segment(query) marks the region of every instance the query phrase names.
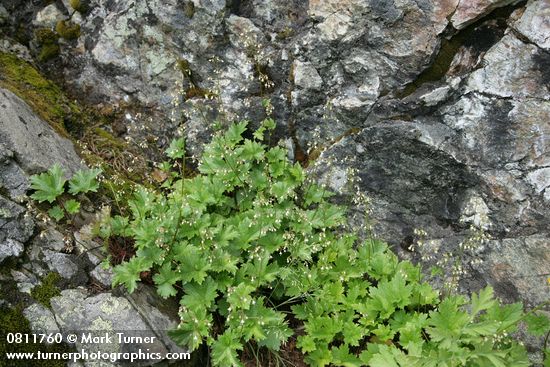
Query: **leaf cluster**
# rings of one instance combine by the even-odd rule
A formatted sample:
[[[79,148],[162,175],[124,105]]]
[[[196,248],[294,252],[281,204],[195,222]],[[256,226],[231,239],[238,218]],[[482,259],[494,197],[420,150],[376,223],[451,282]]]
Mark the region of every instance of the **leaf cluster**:
[[[30,197],[40,203],[47,202],[54,205],[49,208],[48,215],[59,222],[64,218],[69,218],[79,213],[81,204],[77,199],[79,194],[84,194],[90,192],[97,192],[99,185],[97,178],[101,173],[101,169],[92,169],[80,170],[75,173],[70,180],[65,179],[66,174],[59,164],[56,163],[46,172],[34,175],[30,177],[31,187],[34,191]]]
[[[297,345],[305,355],[305,361],[312,366],[528,366],[525,350],[507,336],[523,316],[521,304],[502,306],[494,299],[492,288],[485,288],[468,301],[462,296],[452,296],[440,301],[440,296],[430,285],[422,281],[421,269],[408,261],[399,261],[384,242],[371,239],[359,244],[357,237],[342,230],[345,219],[345,209],[328,201],[332,194],[323,187],[307,181],[302,166],[289,162],[286,150],[279,146],[269,147],[263,140],[275,127],[273,121],[268,118],[250,139],[242,137],[248,127],[246,122],[233,123],[225,133],[218,133],[206,147],[198,168],[200,174],[191,178],[182,177],[185,161],[185,145],[183,140],[174,141],[166,152],[173,162],[162,165],[165,169],[178,168],[157,192],[140,187],[128,204],[131,213],[128,217],[116,216],[105,222],[101,232],[106,236],[126,236],[135,241],[136,256],[114,268],[114,284],[122,284],[132,293],[144,272],[151,272],[160,297],[180,297],[180,325],[170,334],[175,341],[194,350],[204,343],[210,347],[212,366],[242,366],[241,352],[250,345],[276,353],[298,329]],[[543,320],[533,320],[540,330]]]

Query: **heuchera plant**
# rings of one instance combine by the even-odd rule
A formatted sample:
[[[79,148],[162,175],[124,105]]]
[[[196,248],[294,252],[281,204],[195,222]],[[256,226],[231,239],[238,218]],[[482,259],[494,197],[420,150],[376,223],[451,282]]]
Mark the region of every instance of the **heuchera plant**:
[[[207,343],[213,366],[242,366],[242,352],[247,348],[276,354],[291,337],[296,338],[306,362],[312,366],[504,366],[529,366],[525,349],[508,336],[524,316],[521,304],[501,305],[495,300],[491,288],[486,288],[468,299],[462,296],[449,296],[441,301],[437,291],[422,280],[421,269],[408,261],[399,261],[386,244],[374,239],[361,242],[341,228],[345,218],[344,208],[326,201],[333,195],[327,189],[307,180],[301,165],[289,162],[285,148],[267,146],[264,142],[275,126],[274,120],[266,119],[251,138],[243,138],[247,122],[233,123],[225,133],[216,135],[206,148],[198,166],[199,174],[191,178],[181,177],[185,164],[185,145],[182,139],[174,141],[167,152],[173,163],[162,166],[179,168],[157,192],[140,187],[129,204],[131,215],[112,217],[103,224],[103,236],[127,236],[135,241],[136,255],[115,268],[114,284],[122,284],[132,293],[143,272],[151,272],[159,294],[163,297],[179,297],[181,322],[171,335],[177,342],[193,350]]]
[[[59,164],[54,164],[48,171],[30,177],[31,187],[35,192],[30,197],[40,203],[46,201],[51,204],[56,203],[48,211],[48,215],[53,218],[58,222],[64,218],[68,220],[80,212],[80,203],[78,200],[78,195],[93,192],[97,192],[99,185],[96,178],[102,173],[102,169],[87,169],[77,171],[68,182],[68,192],[65,192],[67,184],[65,177],[65,173]]]

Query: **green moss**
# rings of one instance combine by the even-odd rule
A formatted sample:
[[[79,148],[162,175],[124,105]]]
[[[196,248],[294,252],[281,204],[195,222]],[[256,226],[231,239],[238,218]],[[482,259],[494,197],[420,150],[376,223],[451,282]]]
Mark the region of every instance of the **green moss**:
[[[193,1],[185,1],[183,5],[183,10],[185,15],[189,18],[193,18],[195,11],[195,7]]]
[[[58,44],[43,44],[41,48],[38,56],[38,60],[41,62],[45,62],[54,58],[58,56],[60,52],[60,48]]]
[[[59,37],[55,32],[48,28],[40,28],[34,31],[34,35],[37,43],[40,47],[40,51],[37,59],[41,62],[47,61],[59,55],[60,48],[57,42]]]
[[[52,297],[58,296],[61,294],[60,290],[56,284],[62,279],[59,274],[55,272],[51,272],[44,277],[41,284],[34,287],[31,291],[31,295],[36,301],[40,303],[46,307],[51,308],[50,301]]]
[[[57,43],[58,39],[58,35],[55,32],[48,28],[40,28],[35,30],[34,35],[35,33],[35,38],[37,42],[40,46],[48,44],[53,44]]]
[[[194,75],[192,72],[189,61],[184,58],[177,59],[177,67],[181,72],[183,76],[187,81],[188,88],[185,91],[185,99],[200,98],[206,98],[214,95],[213,91],[199,87],[197,80],[196,81]]]
[[[86,0],[69,0],[69,3],[72,8],[76,11],[80,13],[85,13],[88,9],[88,4]]]
[[[186,90],[185,98],[187,99],[198,98],[205,98],[214,94],[209,90],[192,85],[189,89]]]
[[[121,140],[117,138],[110,133],[103,129],[99,128],[93,128],[92,130],[95,135],[100,138],[98,146],[101,150],[107,148],[113,150],[113,154],[117,151],[121,151],[127,148],[127,144]]]
[[[0,367],[25,367],[29,366],[44,367],[61,367],[66,365],[66,361],[60,360],[33,360],[32,363],[27,360],[7,360],[6,352],[21,353],[36,353],[40,351],[43,353],[62,353],[75,351],[65,344],[50,344],[18,343],[7,344],[6,335],[12,333],[33,334],[29,323],[22,311],[23,307],[20,305],[14,308],[0,307]]]
[[[280,41],[287,39],[293,36],[294,34],[294,30],[290,27],[285,27],[285,28],[278,32],[276,36],[276,39]]]
[[[80,107],[65,96],[59,87],[52,82],[43,77],[32,65],[25,61],[18,58],[12,54],[0,52],[0,87],[10,90],[28,103],[35,112],[43,119],[47,122],[62,136],[69,137],[64,125],[67,116],[72,116],[72,120],[77,121],[83,124],[85,120],[82,115]]]
[[[177,60],[177,64],[178,68],[182,73],[186,77],[191,75],[191,71],[190,66],[188,60],[184,59],[185,58],[181,58]]]
[[[74,23],[69,21],[63,20],[62,20],[57,23],[56,27],[56,31],[60,37],[65,38],[63,39],[70,40],[76,39],[81,36],[80,35],[80,25]]]

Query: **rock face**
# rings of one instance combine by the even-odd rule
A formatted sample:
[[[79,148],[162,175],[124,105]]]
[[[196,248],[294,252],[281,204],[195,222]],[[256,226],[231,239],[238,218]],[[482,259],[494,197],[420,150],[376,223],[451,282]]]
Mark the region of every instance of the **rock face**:
[[[24,173],[31,174],[47,170],[56,162],[62,165],[67,172],[71,174],[83,167],[77,155],[71,142],[67,139],[61,137],[45,122],[38,117],[24,101],[11,92],[5,89],[0,89],[0,108],[2,112],[0,116],[0,160],[6,168],[0,175],[1,184],[15,194],[20,194],[26,190],[23,177]]]
[[[358,171],[362,190],[370,194],[372,201],[372,220],[376,231],[395,244],[404,243],[415,227],[426,230],[431,240],[457,244],[470,226],[483,227],[494,238],[482,250],[483,265],[469,265],[470,279],[463,280],[467,287],[478,287],[487,283],[494,285],[500,295],[510,301],[523,301],[533,306],[550,297],[550,290],[543,286],[550,262],[549,253],[548,226],[550,222],[549,190],[550,88],[544,76],[550,54],[533,40],[544,43],[541,31],[550,36],[549,27],[530,28],[537,10],[544,9],[548,2],[528,2],[522,16],[511,24],[505,35],[483,54],[482,66],[475,71],[458,76],[449,74],[434,86],[422,86],[410,96],[399,100],[389,96],[380,99],[372,114],[363,123],[364,127],[333,145],[325,153],[314,169],[322,180],[328,180],[347,166]],[[330,169],[326,162],[342,161],[341,157],[350,157],[349,163]]]
[[[457,29],[461,29],[480,18],[489,13],[493,10],[500,7],[519,2],[518,0],[461,0],[459,3],[451,19],[452,25]]]
[[[23,251],[23,246],[31,237],[34,231],[34,223],[26,214],[26,209],[17,203],[29,188],[28,175],[46,170],[56,162],[61,164],[68,172],[73,172],[82,167],[80,159],[75,152],[71,142],[67,139],[61,137],[45,122],[36,115],[25,102],[11,92],[0,88],[0,224],[0,262],[9,257],[22,255]]]
[[[55,321],[62,333],[74,333],[85,336],[76,342],[76,350],[85,350],[91,353],[95,351],[115,353],[135,352],[140,349],[150,354],[158,353],[162,356],[169,352],[184,352],[169,340],[165,332],[175,327],[176,323],[166,315],[149,305],[146,301],[140,304],[147,311],[154,311],[146,314],[140,313],[140,309],[136,309],[132,301],[122,297],[117,297],[109,293],[103,293],[93,296],[88,295],[85,290],[80,289],[64,290],[59,297],[52,298],[51,303]],[[47,324],[42,312],[37,312],[32,306],[25,311],[34,316],[36,330]],[[138,366],[149,366],[158,363],[156,359],[142,358],[132,364]],[[133,337],[148,337],[150,341],[134,342],[127,342],[120,340],[118,333],[128,338]],[[96,339],[103,341],[97,342],[86,339],[87,335],[98,337],[108,335],[109,339]],[[147,289],[139,289],[144,294],[150,294]]]

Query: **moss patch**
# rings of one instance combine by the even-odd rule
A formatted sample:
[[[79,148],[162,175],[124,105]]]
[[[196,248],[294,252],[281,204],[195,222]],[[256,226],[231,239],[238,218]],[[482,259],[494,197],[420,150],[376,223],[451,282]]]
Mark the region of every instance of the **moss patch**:
[[[213,93],[206,89],[198,87],[194,85],[193,85],[185,91],[185,97],[186,99],[199,98],[206,98],[209,96],[213,95]]]
[[[54,43],[56,44],[45,44],[41,46],[40,52],[38,56],[38,60],[41,62],[45,62],[58,56],[60,52],[60,48],[58,44]]]
[[[47,61],[59,55],[60,49],[58,42],[59,35],[54,32],[50,29],[46,28],[40,28],[34,31],[36,41],[40,47],[40,51],[37,59],[41,62]]]
[[[87,0],[69,0],[69,3],[72,8],[76,11],[80,13],[85,13],[88,9],[88,7]]]
[[[60,37],[65,38],[63,39],[70,40],[77,39],[80,35],[81,34],[80,29],[80,25],[74,23],[69,21],[64,20],[60,20],[56,25],[56,31]]]
[[[185,3],[184,1],[183,8],[184,14],[189,18],[193,18],[193,17],[195,13],[195,7],[193,2],[191,1],[186,1]]]
[[[65,344],[55,344],[47,345],[45,344],[21,343],[8,344],[6,338],[7,333],[13,333],[32,334],[29,322],[25,317],[22,311],[23,307],[20,305],[13,308],[8,308],[4,307],[0,308],[0,367],[25,367],[29,366],[44,367],[61,367],[66,365],[66,362],[62,360],[34,360],[31,362],[27,360],[7,360],[6,355],[7,352],[22,353],[36,353],[40,351],[44,353],[53,352],[61,353],[74,351],[70,347]]]
[[[40,28],[35,30],[35,36],[36,40],[39,45],[50,44],[56,43],[58,39],[58,38],[57,34],[50,29],[48,28]]]
[[[0,86],[11,91],[27,102],[36,113],[47,122],[62,136],[69,137],[64,125],[65,118],[69,115],[77,115],[79,118],[82,113],[80,108],[66,97],[58,86],[45,78],[29,63],[16,57],[12,54],[0,52]]]
[[[50,301],[52,297],[58,296],[61,294],[60,290],[57,285],[61,278],[59,274],[55,272],[51,272],[44,277],[41,284],[35,287],[31,291],[31,295],[36,301],[40,303],[46,307],[51,308]]]
[[[276,38],[276,39],[280,41],[285,40],[290,38],[295,34],[294,29],[291,29],[293,28],[287,26],[277,33]]]

